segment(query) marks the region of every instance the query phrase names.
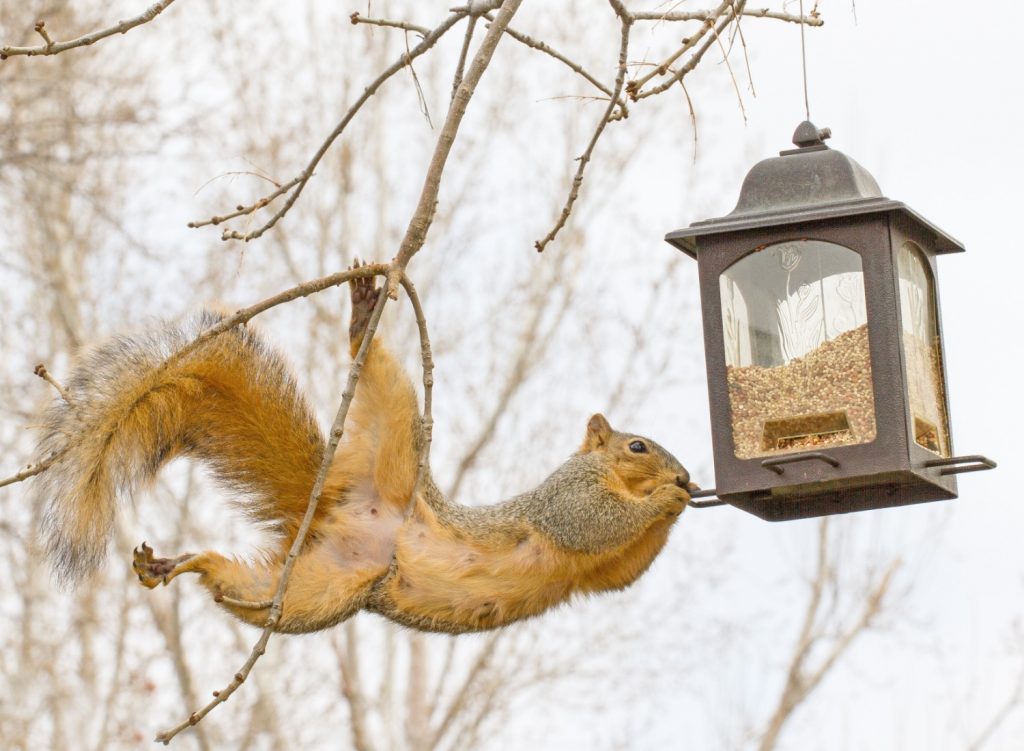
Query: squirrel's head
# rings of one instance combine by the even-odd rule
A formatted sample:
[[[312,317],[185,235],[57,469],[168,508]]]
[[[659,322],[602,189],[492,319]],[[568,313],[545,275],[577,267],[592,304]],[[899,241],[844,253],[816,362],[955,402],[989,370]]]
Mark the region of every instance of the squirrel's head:
[[[600,451],[614,477],[629,494],[646,496],[661,485],[674,484],[691,492],[700,489],[690,479],[689,473],[675,457],[651,439],[631,433],[614,431],[603,414],[594,414],[588,422],[586,434],[580,453],[586,454]]]

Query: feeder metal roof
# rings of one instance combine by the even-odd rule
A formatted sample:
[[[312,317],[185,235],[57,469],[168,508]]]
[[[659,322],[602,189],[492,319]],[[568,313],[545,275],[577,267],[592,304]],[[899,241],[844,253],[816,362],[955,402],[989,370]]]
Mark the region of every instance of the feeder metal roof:
[[[807,120],[796,129],[793,140],[798,148],[780,152],[780,156],[762,160],[751,169],[745,178],[736,207],[727,216],[695,222],[687,228],[670,232],[664,239],[696,259],[697,237],[771,226],[801,223],[826,219],[892,211],[904,214],[933,233],[937,253],[963,252],[962,244],[901,202],[884,197],[875,179],[856,161],[839,151],[831,149],[822,142],[831,135],[828,129],[820,130]]]

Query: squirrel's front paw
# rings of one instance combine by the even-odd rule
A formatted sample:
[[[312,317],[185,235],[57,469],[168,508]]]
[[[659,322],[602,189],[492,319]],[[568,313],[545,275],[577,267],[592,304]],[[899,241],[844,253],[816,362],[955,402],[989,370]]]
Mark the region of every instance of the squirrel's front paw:
[[[152,589],[161,583],[166,584],[173,576],[177,566],[192,557],[190,553],[172,559],[166,558],[154,558],[153,549],[143,542],[140,547],[134,548],[132,565],[133,571],[137,574],[139,581],[144,587]]]
[[[667,517],[674,517],[680,515],[690,501],[689,491],[675,484],[666,484],[657,487],[648,498]]]

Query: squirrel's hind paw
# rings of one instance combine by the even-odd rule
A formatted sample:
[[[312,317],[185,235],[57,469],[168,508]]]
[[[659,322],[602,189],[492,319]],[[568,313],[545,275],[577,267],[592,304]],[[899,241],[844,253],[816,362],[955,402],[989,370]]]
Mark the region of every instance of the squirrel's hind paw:
[[[352,316],[350,326],[350,338],[353,343],[360,341],[365,330],[377,301],[380,290],[376,287],[376,277],[367,277],[363,278],[354,278],[349,281],[352,309]],[[356,269],[367,264],[357,260],[351,268]]]
[[[178,573],[176,570],[178,566],[193,557],[190,553],[172,559],[168,558],[154,558],[153,549],[144,542],[140,546],[134,549],[133,554],[132,568],[138,577],[140,584],[145,587],[151,589],[161,583],[166,584]]]

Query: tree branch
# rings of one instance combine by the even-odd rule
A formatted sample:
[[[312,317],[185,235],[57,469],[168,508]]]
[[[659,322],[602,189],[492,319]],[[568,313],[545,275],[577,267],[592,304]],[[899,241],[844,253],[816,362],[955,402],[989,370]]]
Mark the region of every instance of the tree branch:
[[[212,701],[177,725],[158,734],[155,740],[166,744],[185,728],[195,725],[218,705],[224,702],[246,679],[257,661],[265,652],[266,646],[282,615],[283,601],[290,575],[312,523],[326,476],[343,433],[348,411],[355,394],[355,389],[387,298],[386,294],[380,294],[367,326],[360,348],[351,366],[346,387],[329,435],[329,440],[311,494],[305,515],[283,566],[277,590],[271,603],[268,621],[245,663],[225,688],[215,693]],[[414,286],[403,274],[401,281],[412,303],[420,331],[425,393],[422,425],[424,441],[421,447],[416,484],[409,502],[410,513],[416,493],[426,472],[432,429],[431,405],[433,363],[424,313]],[[378,264],[353,269],[302,285],[272,298],[278,304],[297,297],[295,290],[301,288],[307,295],[353,278],[374,275],[386,276],[390,268]],[[225,326],[229,321],[249,317],[268,307],[269,300],[239,312],[233,317],[206,331],[171,358],[177,358],[203,341],[239,323]],[[259,603],[258,607],[265,607],[268,603]],[[162,366],[171,361],[169,357]]]
[[[66,390],[49,372],[44,363],[38,363],[33,371],[35,375],[50,383],[57,391],[63,400],[69,405],[73,404],[71,398]]]
[[[225,228],[221,236],[222,240],[241,240],[246,242],[258,238],[274,226],[291,209],[313,174],[316,167],[329,149],[364,105],[388,79],[408,65],[415,59],[433,47],[442,36],[464,17],[464,13],[456,12],[423,38],[412,50],[402,54],[399,59],[378,76],[364,91],[317,150],[303,171],[288,185],[295,185],[285,203],[263,226],[251,232],[243,233]],[[235,216],[251,212],[244,210],[239,210]],[[274,198],[282,193],[278,192]]]
[[[472,15],[468,21],[463,43],[453,79],[451,95],[453,101],[464,76],[465,66],[476,25],[477,17]]]
[[[588,72],[579,64],[573,61],[553,48],[545,42],[538,40],[509,27],[505,32],[510,37],[520,43],[548,55],[562,63],[581,76],[610,98],[613,96],[613,91]],[[492,14],[487,14],[488,20],[493,20]],[[625,107],[624,101],[621,106]]]
[[[967,751],[981,751],[1014,711],[1024,703],[1024,669],[1022,669],[1017,678],[1016,684],[1008,697],[992,716],[983,728],[967,747]]]
[[[631,13],[632,18],[637,21],[664,21],[673,22],[701,20],[705,21],[716,17],[717,11],[705,11],[675,12],[639,11]],[[814,27],[824,26],[824,21],[815,13],[803,16],[774,11],[767,8],[759,9],[743,9],[739,15],[761,18],[766,18],[807,25]]]
[[[248,205],[239,205],[234,212],[220,216],[214,216],[207,220],[189,222],[187,226],[192,229],[210,225],[217,225],[223,222],[239,216],[251,214],[269,204],[278,197],[297,185],[303,178],[303,174],[282,185],[278,185],[277,189],[269,194]]]
[[[819,523],[817,567],[802,625],[789,665],[783,690],[775,709],[760,740],[759,751],[771,751],[775,749],[784,726],[796,710],[811,694],[847,651],[858,636],[868,629],[881,610],[893,577],[901,564],[899,559],[892,561],[880,578],[870,586],[857,620],[841,630],[827,654],[816,668],[809,668],[807,664],[812,648],[823,638],[824,626],[819,620],[821,604],[834,567],[829,554],[827,517]]]
[[[406,518],[412,515],[416,494],[421,486],[429,465],[429,456],[432,439],[432,431],[433,427],[432,410],[433,362],[425,315],[417,292],[410,279],[403,273],[401,282],[412,305],[420,337],[424,392],[423,414],[421,418],[422,444],[418,461],[416,481],[406,509]]]
[[[599,140],[617,107],[624,83],[627,69],[627,58],[632,17],[625,13],[621,5],[615,9],[621,20],[621,35],[617,77],[608,106],[599,121],[585,151],[579,158],[579,163],[573,179],[567,200],[555,224],[545,237],[535,242],[535,249],[541,253],[565,225],[577,200],[582,183],[585,169],[591,158]]]
[[[369,18],[363,16],[357,11],[350,14],[350,20],[353,25],[365,24],[388,28],[393,28],[417,33],[424,37],[430,34],[430,30],[425,27],[403,21],[396,21],[387,19]]]
[[[653,67],[648,74],[632,79],[627,86],[627,92],[635,102],[638,92],[644,85],[657,76],[667,74],[676,60],[695,46],[713,25],[730,4],[730,0],[725,0],[713,13],[713,17],[706,19],[698,32],[684,39],[682,45],[673,53],[659,64]]]
[[[330,432],[304,517],[285,561],[266,625],[243,666],[224,689],[214,694],[214,699],[179,724],[158,734],[154,740],[168,744],[173,737],[186,728],[195,725],[217,706],[225,702],[246,679],[257,661],[265,652],[267,644],[282,615],[284,595],[293,569],[312,523],[335,451],[343,435],[345,421],[354,396],[357,383],[366,359],[382,313],[388,299],[387,294],[379,294],[357,354],[351,366],[345,390]]]
[[[345,623],[345,637],[343,646],[336,644],[336,648],[342,693],[349,708],[349,722],[352,744],[356,751],[371,751],[375,748],[371,741],[366,722],[367,704],[363,691],[359,659],[359,650],[356,626],[354,621],[350,620]]]
[[[66,42],[53,42],[45,31],[44,22],[38,21],[35,27],[36,31],[42,35],[47,43],[37,47],[22,47],[6,46],[0,49],[0,60],[5,60],[9,57],[16,56],[29,56],[54,55],[76,47],[88,46],[100,40],[115,34],[123,34],[136,27],[151,21],[173,3],[175,0],[161,0],[136,17],[121,21],[109,28],[97,31]]]
[[[465,708],[467,701],[471,698],[480,678],[486,671],[493,657],[497,645],[505,632],[499,630],[491,633],[477,655],[458,691],[451,701],[441,721],[434,731],[428,747],[432,749],[436,748],[450,729],[454,721]]]
[[[391,266],[387,282],[387,295],[396,299],[398,285],[406,267],[411,259],[422,247],[436,211],[441,178],[449,155],[468,105],[485,70],[488,66],[495,50],[509,23],[521,4],[522,0],[505,0],[488,30],[467,73],[453,97],[444,125],[438,137],[417,206]]]
[[[35,464],[28,464],[25,469],[11,476],[0,481],[0,487],[2,487],[20,482],[33,476],[40,474],[51,466],[63,453],[53,454],[46,459]]]
[[[729,5],[728,10],[713,28],[713,32],[709,37],[708,33],[713,27],[704,26],[694,41],[698,41],[702,38],[708,36],[701,45],[693,54],[684,66],[674,72],[672,76],[655,88],[640,92],[634,90],[629,93],[635,102],[661,93],[667,90],[676,83],[680,81],[697,66],[707,51],[715,42],[716,38],[736,17],[737,12],[742,12],[742,0],[739,8],[732,7],[732,0],[728,0],[722,5]]]
[[[547,293],[548,287],[546,283],[536,284],[538,280],[534,279],[538,299],[531,306],[532,313],[519,338],[519,348],[511,363],[504,383],[486,416],[481,415],[482,427],[457,464],[454,476],[448,489],[448,498],[457,499],[463,483],[483,451],[496,437],[496,427],[501,417],[506,414],[508,406],[527,380],[531,366],[535,365],[543,356],[558,328],[558,324],[566,319],[564,314],[572,298],[572,287],[567,285],[561,303],[550,317],[555,322],[546,333],[541,334],[541,325],[549,309],[546,303],[553,298]],[[561,274],[562,263],[556,262],[551,270],[551,277],[558,278]]]

